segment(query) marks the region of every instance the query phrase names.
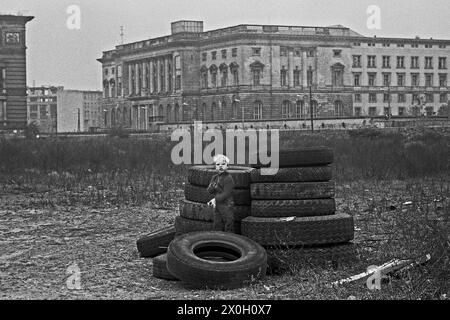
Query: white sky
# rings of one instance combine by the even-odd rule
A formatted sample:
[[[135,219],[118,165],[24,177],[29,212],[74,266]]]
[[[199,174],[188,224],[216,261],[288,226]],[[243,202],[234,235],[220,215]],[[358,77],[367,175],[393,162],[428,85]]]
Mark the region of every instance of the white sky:
[[[0,13],[21,11],[26,15],[32,15],[36,18],[27,24],[28,68],[27,74],[29,86],[35,81],[36,85],[63,85],[69,89],[89,89],[96,90],[101,88],[101,64],[95,60],[101,56],[103,51],[110,50],[120,43],[120,25],[125,27],[125,42],[131,42],[170,34],[170,23],[179,20],[204,20],[204,31],[240,24],[268,24],[324,26],[341,24],[367,36],[413,37],[417,35],[424,38],[450,39],[450,0],[215,0],[60,0],[1,0]],[[78,5],[81,10],[81,30],[69,30],[65,24],[69,16],[66,12],[69,5]],[[371,5],[378,5],[381,10],[381,30],[369,30],[366,25],[368,16],[366,10]]]

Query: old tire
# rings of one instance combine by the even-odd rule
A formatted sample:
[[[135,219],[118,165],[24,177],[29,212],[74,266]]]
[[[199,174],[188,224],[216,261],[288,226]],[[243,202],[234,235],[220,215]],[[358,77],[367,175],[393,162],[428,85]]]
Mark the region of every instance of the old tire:
[[[173,226],[167,228],[161,229],[146,235],[142,236],[137,240],[136,244],[141,257],[153,257],[157,256],[166,252],[168,246],[175,236],[175,227]]]
[[[189,168],[188,173],[188,180],[190,184],[207,187],[211,181],[212,177],[217,173],[214,166],[194,166]],[[250,185],[250,174],[254,169],[254,168],[235,166],[229,166],[228,171],[231,175],[234,181],[236,189],[249,189]]]
[[[176,239],[170,244],[167,255],[167,265],[169,272],[179,279],[186,285],[191,288],[203,289],[207,288],[218,289],[233,289],[241,287],[255,280],[261,279],[266,275],[267,261],[267,255],[265,249],[261,247],[258,243],[247,238],[234,234],[222,232],[199,232],[181,236]],[[215,255],[223,261],[216,261],[209,259],[198,257],[201,252],[208,252],[208,255]]]
[[[326,147],[306,147],[302,148],[279,150],[279,168],[292,167],[315,166],[327,165],[333,163],[334,159],[334,154],[333,149]],[[255,168],[259,168],[267,166],[259,163],[250,165]]]
[[[175,277],[168,271],[167,266],[167,254],[163,254],[158,256],[153,259],[153,276],[160,279],[172,281],[176,281],[179,280]]]
[[[175,225],[176,235],[182,235],[187,233],[205,231],[214,231],[213,222],[188,219],[183,217],[179,216],[175,218]],[[234,227],[234,233],[239,234],[241,233],[241,222],[235,222]]]
[[[207,191],[206,187],[198,186],[186,183],[185,188],[185,199],[194,202],[205,203],[209,202],[214,196]],[[250,191],[247,189],[233,189],[233,199],[235,205],[248,206],[251,204]]]
[[[264,246],[278,246],[282,247],[289,246],[303,246],[333,244],[344,243],[350,241],[354,238],[354,224],[353,217],[347,214],[338,214],[334,215],[309,217],[285,218],[269,218],[249,217],[243,220],[241,224],[241,230],[242,234],[256,241]]]
[[[277,173],[274,175],[262,175],[260,169],[253,170],[250,174],[252,183],[256,183],[285,182],[315,182],[328,181],[332,179],[332,170],[331,166],[327,166],[311,167],[301,167],[283,168],[279,168]]]
[[[251,207],[251,216],[258,217],[290,217],[294,216],[297,217],[316,216],[333,215],[336,210],[335,200],[332,198],[328,199],[317,199],[295,200],[253,200]]]
[[[295,182],[273,183],[255,183],[251,185],[250,193],[253,200],[290,200],[313,199],[335,198],[335,184],[333,180],[328,182]]]
[[[194,220],[207,221],[211,222],[214,218],[214,209],[206,204],[194,202],[183,199],[180,202],[180,214],[183,218]],[[251,211],[250,206],[234,206],[233,209],[235,222],[239,222],[243,219],[249,216]]]

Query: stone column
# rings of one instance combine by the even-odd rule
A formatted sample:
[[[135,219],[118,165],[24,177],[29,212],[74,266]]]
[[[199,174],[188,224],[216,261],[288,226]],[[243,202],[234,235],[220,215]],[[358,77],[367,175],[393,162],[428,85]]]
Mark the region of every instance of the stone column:
[[[289,50],[288,55],[288,85],[290,88],[294,87],[293,75],[294,67],[294,56],[293,58],[294,52],[291,50]]]
[[[307,78],[307,65],[306,63],[307,59],[307,55],[306,51],[303,51],[302,54],[302,84],[303,88],[307,88],[308,87]]]
[[[131,95],[132,93],[132,73],[133,69],[132,64],[128,64],[128,95]]]
[[[135,85],[136,95],[140,95],[140,91],[142,90],[140,90],[139,81],[139,63],[136,63],[135,66]]]
[[[168,92],[169,90],[169,80],[170,82],[169,75],[169,57],[165,57],[164,60],[164,66],[165,78],[164,76],[165,82],[165,91]]]
[[[150,76],[149,82],[150,80],[149,87],[150,93],[151,95],[154,91],[153,79],[154,75],[153,60],[152,58],[150,61],[150,66],[149,70]]]
[[[157,68],[156,72],[157,82],[157,91],[158,93],[161,92],[161,84],[162,86],[161,81],[160,75],[161,67],[161,59],[158,58],[157,61],[157,66],[156,64]]]
[[[142,64],[142,75],[143,73],[142,79],[143,79],[142,83],[142,87],[146,89],[148,88],[147,83],[147,61],[145,60]],[[149,92],[146,90],[145,90],[145,91]]]

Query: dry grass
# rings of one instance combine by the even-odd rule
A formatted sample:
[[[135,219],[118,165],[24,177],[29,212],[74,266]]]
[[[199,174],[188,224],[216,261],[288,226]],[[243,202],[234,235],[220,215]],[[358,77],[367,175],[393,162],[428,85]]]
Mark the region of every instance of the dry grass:
[[[355,217],[355,242],[360,258],[351,265],[324,265],[316,268],[291,260],[285,273],[270,277],[249,287],[231,291],[189,291],[176,282],[166,282],[151,277],[151,259],[138,258],[135,242],[140,235],[172,224],[177,213],[178,200],[183,197],[183,185],[187,168],[170,166],[169,157],[171,145],[169,139],[157,138],[151,140],[105,139],[81,141],[59,141],[58,156],[48,154],[55,146],[55,141],[0,141],[1,182],[0,231],[0,273],[2,280],[0,298],[21,299],[51,298],[62,299],[271,299],[387,299],[439,299],[450,296],[449,180],[449,139],[434,132],[410,132],[406,135],[361,132],[353,136],[316,136],[286,137],[283,143],[300,145],[323,144],[333,146],[336,153],[337,206],[340,212],[347,212]],[[384,284],[381,291],[369,291],[364,280],[333,288],[328,283],[365,271],[368,266],[381,264],[393,258],[414,258],[427,253],[432,254],[432,261]],[[75,261],[82,271],[82,291],[69,291],[65,284],[67,267]],[[285,252],[287,258],[292,252]]]

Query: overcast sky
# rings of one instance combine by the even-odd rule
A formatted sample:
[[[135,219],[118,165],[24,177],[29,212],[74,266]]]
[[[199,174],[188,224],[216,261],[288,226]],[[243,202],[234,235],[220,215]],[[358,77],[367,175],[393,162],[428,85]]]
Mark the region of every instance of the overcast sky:
[[[61,85],[71,89],[101,89],[101,64],[95,60],[101,56],[103,51],[110,50],[120,43],[120,25],[125,27],[125,42],[131,42],[170,34],[170,23],[179,20],[204,20],[204,31],[240,24],[271,24],[325,26],[341,24],[367,36],[413,37],[417,35],[425,38],[450,39],[450,11],[449,0],[279,0],[126,0],[1,0],[0,13],[20,11],[36,18],[27,24],[28,68],[28,84],[45,85]],[[69,15],[65,12],[70,5],[78,5],[81,10],[81,30],[70,30],[65,26]],[[371,5],[377,5],[381,10],[381,30],[368,30],[367,25],[368,15],[365,10]]]

